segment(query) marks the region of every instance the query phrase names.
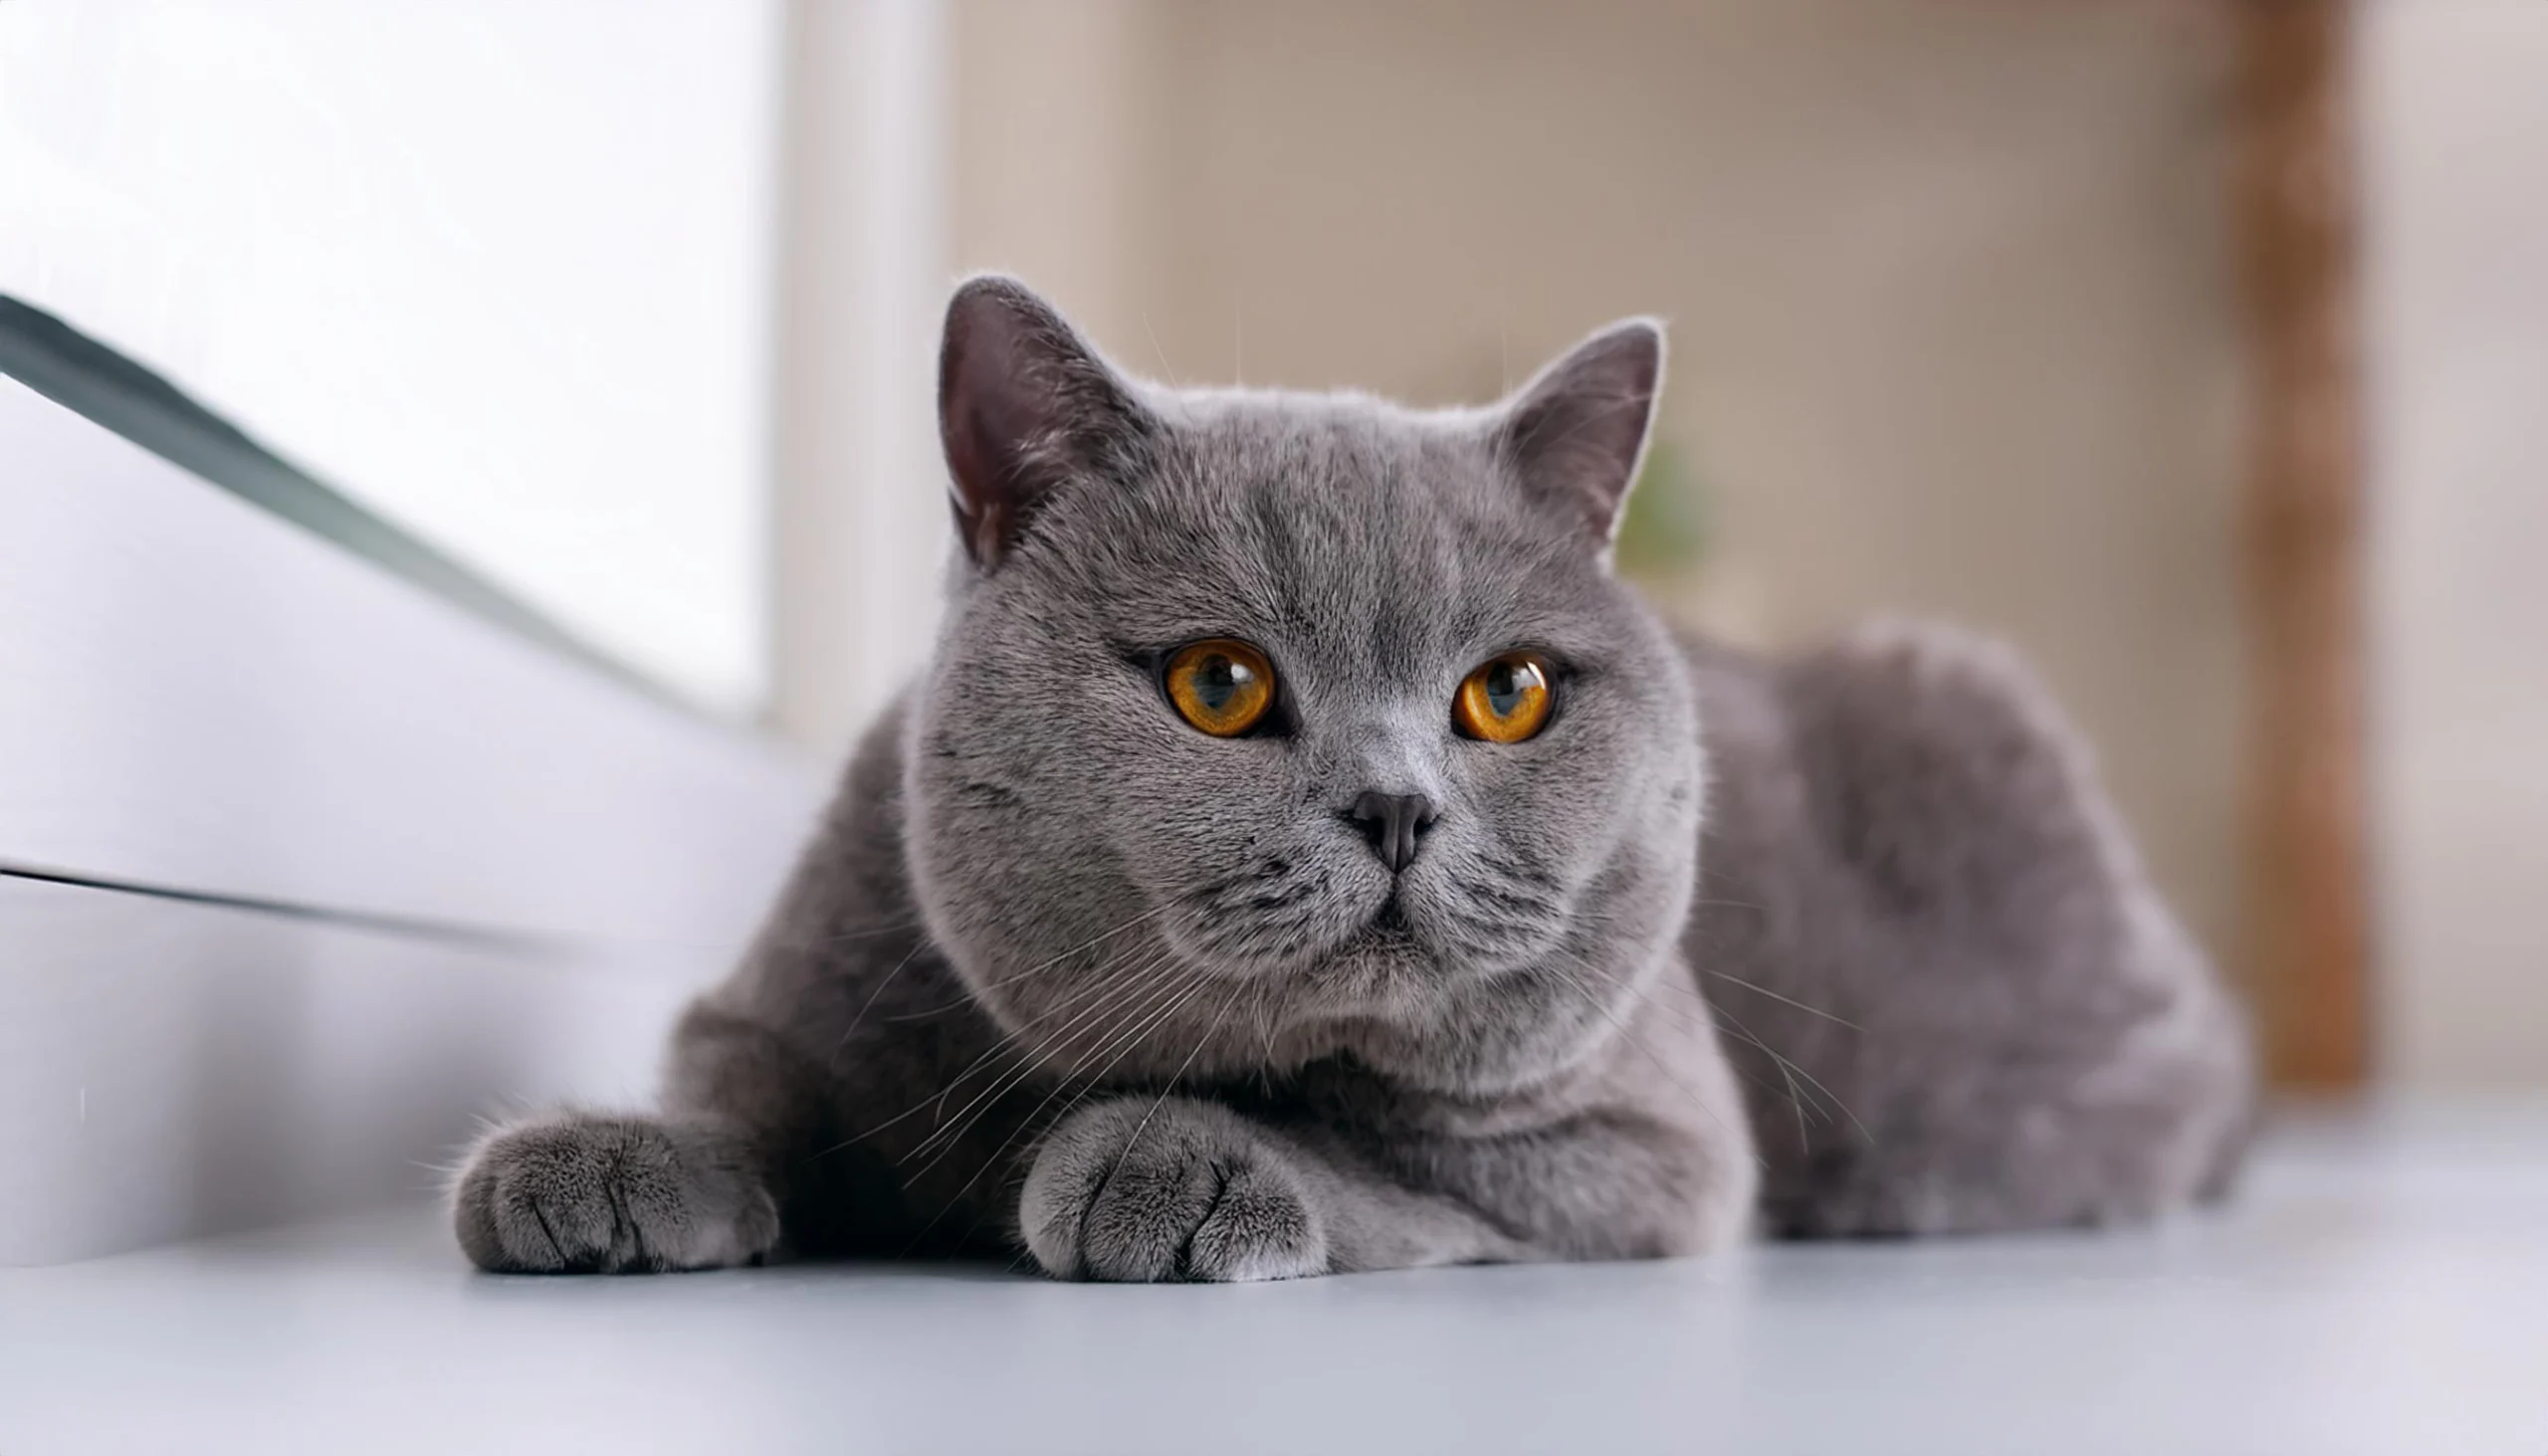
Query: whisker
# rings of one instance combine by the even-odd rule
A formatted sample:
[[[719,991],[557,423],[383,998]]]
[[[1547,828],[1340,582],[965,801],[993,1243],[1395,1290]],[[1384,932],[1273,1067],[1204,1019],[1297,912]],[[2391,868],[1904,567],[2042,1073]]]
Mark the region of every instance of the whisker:
[[[1130,1137],[1100,1184],[1101,1191],[1121,1167],[1149,1126],[1202,1050],[1218,1032],[1221,1023],[1248,983],[1240,980],[1216,1010],[1212,1022],[1196,1040],[1185,1059],[1164,1085],[1160,1094]]]
[[[1172,981],[1151,983],[1150,989],[1164,994],[1146,998],[1142,1006],[1111,1023],[1092,1056],[1114,1048],[1113,1058],[1086,1079],[1088,1088],[1099,1086],[1121,1060],[1139,1046],[1143,1038],[1173,1015],[1210,983],[1201,979],[1181,986]],[[946,1144],[930,1161],[911,1175],[916,1179],[934,1168],[988,1112],[987,1108],[950,1136]],[[1029,1116],[1030,1121],[1073,1079],[1063,1077]],[[1013,1089],[1022,1078],[1010,1083]]]
[[[828,1156],[897,1125],[935,1105],[943,1116],[946,1099],[955,1089],[999,1055],[1028,1055],[1018,1043],[1018,1036],[1074,1009],[1097,1010],[1093,1002],[1112,999],[1112,993],[1124,989],[1126,982],[1100,980],[1029,1022],[1016,1033],[994,1026],[995,1036],[990,1046],[934,1092],[910,1108],[812,1155],[808,1161]]]
[[[1805,1003],[1770,988],[1720,970],[1709,968],[1706,973],[1802,1011],[1825,1019],[1863,1034],[1865,1028],[1838,1015]]]
[[[1101,942],[1168,912],[1171,906],[1160,906],[1042,962],[986,983],[980,990],[987,991],[1003,988],[1048,970]],[[980,994],[969,989],[966,994],[943,1005],[922,1011],[905,1013],[882,1019],[895,1022],[919,1020],[979,1004]]]
[[[1058,1003],[1012,1030],[1001,1030],[1001,1040],[1024,1052],[1026,1035],[1046,1026],[1056,1018],[1075,1010],[1080,1013],[1068,1023],[1049,1032],[1057,1044],[1067,1040],[1077,1027],[1104,1008],[1122,1003],[1126,993],[1144,986],[1143,979],[1167,959],[1166,952],[1154,949],[1143,954],[1138,964],[1123,966],[1104,961],[1092,970],[1090,984],[1074,992],[1065,991]],[[937,1099],[943,1114],[946,1098],[953,1090],[952,1083]],[[1109,975],[1110,970],[1120,970],[1120,974]]]
[[[1085,1079],[1082,1086],[1047,1126],[1056,1125],[1068,1117],[1134,1048],[1149,1031],[1168,1019],[1207,988],[1210,982],[1199,980],[1170,998],[1170,1002],[1137,1028],[1120,1036],[1120,1045],[1106,1065]],[[1046,1107],[1069,1083],[1060,1081],[1017,1125],[966,1182],[951,1197],[911,1243],[915,1249],[952,1207],[957,1206],[986,1173],[1004,1159],[1021,1135],[1038,1124]]]
[[[881,978],[837,1041],[826,1063],[827,1071],[836,1069],[839,1057],[883,993],[929,942],[926,936],[917,939],[912,949]]]
[[[1746,1039],[1789,1069],[1822,1097],[1827,1098],[1856,1129],[1867,1144],[1873,1146],[1877,1141],[1845,1103],[1805,1069],[1781,1056],[1755,1033],[1737,1021],[1735,1027]],[[1718,1006],[1716,1012],[1733,1022],[1732,1014]]]
[[[1548,982],[1577,994],[1616,1029],[1624,1041],[1633,1046],[1698,1110],[1730,1137],[1736,1136],[1722,1117],[1682,1081],[1651,1048],[1646,1046],[1627,1023],[1623,1021],[1588,987],[1581,985],[1561,974],[1550,978]],[[1753,1154],[1754,1160],[1765,1169],[1767,1165],[1756,1149]],[[1588,963],[1577,960],[1586,970],[1594,969]]]
[[[1099,1047],[1114,1045],[1113,1038],[1159,1005],[1162,994],[1172,993],[1176,983],[1147,978],[1168,959],[1159,954],[1133,969],[1071,1022],[1046,1038],[1050,1052],[1066,1052],[1081,1035],[1093,1037]],[[905,1155],[906,1159],[926,1150],[943,1137],[951,1142],[971,1126],[968,1114],[1006,1094],[1038,1072],[1052,1068],[1058,1058],[1051,1055],[1038,1057],[1028,1050],[1026,1062],[994,1078],[984,1092],[956,1113],[956,1123],[946,1123]],[[1104,1019],[1090,1025],[1103,1012]]]
[[[1739,1026],[1729,1028],[1743,1037],[1745,1041],[1769,1055],[1786,1084],[1788,1097],[1795,1115],[1800,1156],[1809,1153],[1811,1141],[1805,1121],[1807,1102],[1796,1079],[1789,1062],[1747,1029]],[[1828,1116],[1815,1104],[1814,1113],[1823,1121],[1828,1122]]]
[[[1063,1046],[1095,1017],[1111,1009],[1127,1008],[1128,1002],[1140,1002],[1156,984],[1143,979],[1166,959],[1157,955],[1126,975],[1102,985],[1103,995],[1092,989],[1085,1005],[1074,1000],[1038,1021],[1077,1005],[1080,1013],[1047,1037],[1056,1048]],[[958,1122],[1049,1064],[1050,1058],[1039,1058],[1022,1045],[1024,1032],[1038,1024],[1031,1023],[1006,1037],[1028,1059],[1017,1068],[994,1078],[954,1116]],[[942,1109],[955,1088],[953,1082],[935,1099],[942,1112],[942,1125],[897,1160],[903,1163],[927,1150],[942,1138],[952,1138]]]
[[[786,941],[785,945],[795,948],[807,948],[832,945],[854,940],[867,939],[923,928],[925,924],[925,918],[915,916],[907,919],[883,923],[858,931],[817,936],[806,939]]]

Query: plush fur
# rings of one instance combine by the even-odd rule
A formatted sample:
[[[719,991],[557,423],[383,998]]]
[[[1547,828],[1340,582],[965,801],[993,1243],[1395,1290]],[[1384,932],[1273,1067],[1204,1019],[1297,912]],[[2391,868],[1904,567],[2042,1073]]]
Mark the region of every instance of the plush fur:
[[[952,302],[940,396],[960,542],[934,665],[858,748],[837,799],[746,962],[677,1028],[661,1110],[649,1117],[563,1112],[498,1128],[475,1150],[454,1191],[460,1242],[483,1268],[526,1271],[714,1268],[778,1252],[1026,1256],[1050,1275],[1103,1279],[1252,1279],[1462,1261],[1666,1256],[1722,1247],[1756,1222],[1786,1234],[1929,1234],[2144,1219],[2222,1185],[2237,1153],[2250,1080],[2241,1019],[2150,887],[2073,734],[2006,653],[1935,627],[1886,626],[1781,661],[1675,640],[1608,570],[1608,538],[1641,455],[1663,362],[1660,330],[1641,320],[1603,330],[1496,408],[1425,414],[1361,397],[1167,390],[1122,376],[1021,286],[979,278]],[[1185,725],[1161,691],[1160,663],[1183,643],[1243,638],[1276,665],[1280,704],[1260,732],[1219,739]],[[1520,647],[1558,665],[1556,714],[1537,737],[1501,745],[1454,732],[1451,699],[1477,664]],[[1394,874],[1355,809],[1372,791],[1423,799],[1413,861]]]

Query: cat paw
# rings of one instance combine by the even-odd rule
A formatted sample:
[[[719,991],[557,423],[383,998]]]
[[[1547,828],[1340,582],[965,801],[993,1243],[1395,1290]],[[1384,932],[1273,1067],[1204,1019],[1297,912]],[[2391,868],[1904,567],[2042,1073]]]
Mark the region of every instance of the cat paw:
[[[1060,1123],[1039,1145],[1023,1191],[1019,1216],[1027,1247],[1044,1270],[1055,1277],[1128,1282],[1272,1280],[1324,1273],[1331,1267],[1327,1239],[1312,1192],[1293,1154],[1248,1121],[1226,1109],[1190,1099],[1125,1098],[1092,1105]]]
[[[473,1151],[453,1191],[454,1226],[464,1252],[483,1270],[520,1273],[646,1272],[716,1268],[755,1261],[778,1240],[779,1219],[771,1196],[723,1138],[649,1119],[568,1113],[508,1125],[490,1134]]]

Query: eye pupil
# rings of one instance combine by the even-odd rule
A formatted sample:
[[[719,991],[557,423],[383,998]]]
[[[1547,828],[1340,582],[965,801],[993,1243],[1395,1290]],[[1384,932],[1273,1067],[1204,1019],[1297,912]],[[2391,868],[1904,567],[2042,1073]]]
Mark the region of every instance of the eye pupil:
[[[1244,667],[1219,654],[1212,654],[1195,666],[1192,691],[1205,708],[1216,713],[1224,710],[1243,688],[1249,675]]]
[[[1465,735],[1497,743],[1517,743],[1537,735],[1549,721],[1552,704],[1551,677],[1545,659],[1526,651],[1515,651],[1478,665],[1463,682],[1453,701],[1453,724]]]
[[[1232,639],[1218,639],[1190,644],[1174,653],[1166,664],[1162,686],[1171,707],[1191,726],[1215,736],[1228,737],[1242,734],[1264,720],[1275,704],[1274,673],[1262,654],[1247,643]]]

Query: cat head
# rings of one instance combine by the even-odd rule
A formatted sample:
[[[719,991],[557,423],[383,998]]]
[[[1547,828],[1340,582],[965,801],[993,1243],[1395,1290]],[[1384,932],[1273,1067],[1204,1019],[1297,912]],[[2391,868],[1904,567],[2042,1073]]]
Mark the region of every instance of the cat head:
[[[1610,538],[1643,452],[1664,358],[1659,326],[1633,319],[1597,332],[1492,408],[1419,412],[1358,395],[1171,389],[1127,377],[1022,285],[987,276],[959,287],[947,313],[939,404],[958,538],[942,636],[907,730],[906,796],[913,877],[932,933],[988,1014],[1046,1059],[1084,1072],[1155,1077],[1272,1071],[1343,1050],[1418,1086],[1482,1092],[1545,1078],[1607,1036],[1624,997],[1668,959],[1688,899],[1703,775],[1689,681],[1668,635],[1609,570]]]

